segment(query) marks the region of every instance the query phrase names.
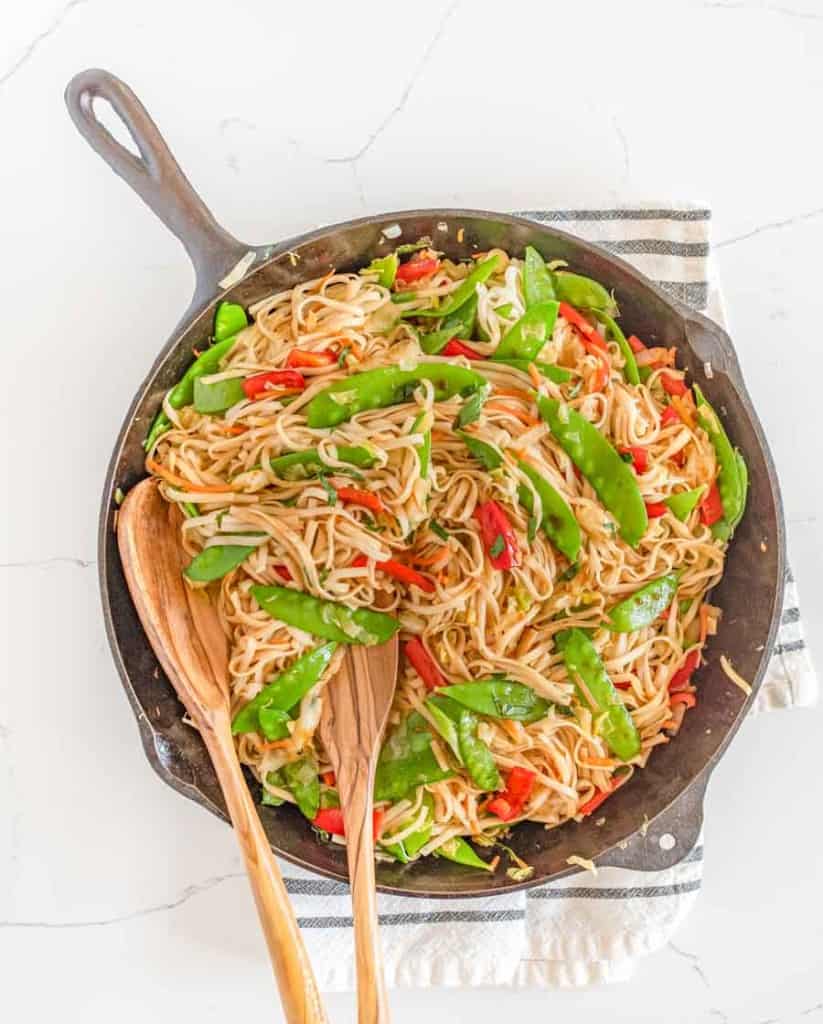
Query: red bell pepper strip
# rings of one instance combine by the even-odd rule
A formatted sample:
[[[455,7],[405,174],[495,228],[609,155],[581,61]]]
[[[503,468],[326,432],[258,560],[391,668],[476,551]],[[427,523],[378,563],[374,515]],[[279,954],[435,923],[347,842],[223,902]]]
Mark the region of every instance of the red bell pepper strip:
[[[653,502],[646,502],[645,505],[648,518],[658,518],[664,515],[668,510],[667,506],[663,503]]]
[[[611,795],[621,786],[628,776],[623,775],[612,779],[609,789],[599,791],[596,795],[579,807],[576,813],[579,815],[588,816],[594,811]]]
[[[687,709],[695,707],[697,703],[697,695],[689,691],[680,691],[672,694],[669,705],[674,706],[682,703]]]
[[[463,356],[469,359],[476,360],[481,360],[485,358],[473,349],[457,338],[452,338],[442,350],[441,355],[452,356]]]
[[[322,367],[336,363],[338,358],[335,352],[329,349],[317,351],[310,351],[297,348],[290,351],[287,357],[286,364],[289,367]]]
[[[608,352],[608,347],[605,340],[595,328],[575,309],[567,303],[559,302],[559,314],[583,336],[585,344],[601,352]]]
[[[664,428],[672,424],[680,421],[680,416],[677,410],[674,406],[670,405],[665,408],[665,409],[661,417],[661,427]]]
[[[332,787],[336,785],[336,776],[334,771],[329,771],[322,773],[321,778],[324,783],[329,786]]]
[[[273,567],[275,571],[284,581],[288,582],[293,580],[293,577],[288,567],[284,564],[275,564]]]
[[[665,391],[672,396],[685,396],[689,390],[683,379],[675,377],[667,373],[660,374],[661,383]]]
[[[382,512],[384,509],[380,496],[375,493],[345,486],[341,487],[334,487],[340,500],[347,504],[354,504],[367,508],[376,513]]]
[[[394,560],[376,561],[376,567],[396,579],[406,584],[416,586],[427,593],[434,593],[436,589],[433,582],[409,566]],[[368,558],[361,554],[356,557],[351,563],[353,567],[365,567],[368,563]]]
[[[509,820],[521,814],[533,788],[536,778],[536,772],[515,765],[508,775],[505,791],[496,795],[486,806],[487,810],[505,821]]]
[[[495,815],[505,822],[515,817],[517,813],[504,796],[497,796],[488,802],[486,806],[486,810]]]
[[[646,349],[647,346],[636,336],[632,334],[627,339],[628,343],[635,354],[637,354]]]
[[[674,672],[669,682],[668,686],[669,692],[676,692],[683,689],[689,685],[691,676],[698,666],[700,661],[701,654],[699,648],[693,648],[686,656],[680,668]]]
[[[706,496],[702,501],[700,505],[701,520],[705,525],[710,526],[723,518],[724,512],[721,498],[716,480],[712,484]]]
[[[644,447],[634,446],[624,447],[619,449],[621,455],[626,454],[631,455],[633,467],[639,475],[648,471],[648,450]]]
[[[242,386],[247,398],[254,399],[268,391],[281,387],[293,390],[303,390],[307,386],[304,377],[295,370],[275,370],[254,375],[245,379]]]
[[[404,283],[409,283],[430,275],[436,271],[439,267],[440,263],[439,259],[427,257],[417,258],[413,257],[408,261],[400,265],[397,270],[395,280]]]
[[[495,500],[489,500],[478,504],[474,514],[479,523],[483,542],[493,567],[502,570],[509,569],[519,564],[517,540],[512,526],[505,512]]]
[[[335,835],[344,836],[345,831],[342,808],[329,807],[320,809],[312,822],[315,827],[325,832]],[[374,809],[373,814],[373,835],[378,834],[384,813],[382,810]]]
[[[404,650],[406,657],[429,690],[448,685],[448,681],[444,677],[436,663],[423,644],[422,640],[418,637],[412,637],[405,645]]]

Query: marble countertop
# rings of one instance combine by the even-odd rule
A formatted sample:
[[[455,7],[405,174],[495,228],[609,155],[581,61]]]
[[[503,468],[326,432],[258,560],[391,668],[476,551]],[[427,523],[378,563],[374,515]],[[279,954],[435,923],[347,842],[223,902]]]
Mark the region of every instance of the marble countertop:
[[[813,652],[823,665],[823,537],[818,510],[823,502],[819,408],[820,235],[823,213],[819,112],[823,103],[823,8],[818,0],[623,3],[425,2],[408,9],[375,2],[292,4],[239,0],[221,7],[164,0],[31,0],[4,11],[0,36],[0,121],[2,127],[4,390],[2,431],[6,493],[0,572],[6,670],[0,688],[0,995],[8,1021],[158,1022],[279,1017],[249,896],[229,829],[159,784],[145,760],[103,636],[95,576],[96,509],[112,441],[135,387],[185,306],[194,279],[179,245],[78,137],[65,112],[61,93],[72,74],[88,65],[110,68],[136,89],[209,206],[234,235],[257,244],[321,224],[388,209],[448,205],[506,209],[598,205],[641,199],[698,200],[712,207],[717,257],[736,345],[780,471],[794,568]],[[632,983],[576,992],[404,992],[391,995],[398,1024],[428,1017],[485,1024],[511,1011],[585,1023],[608,1019],[699,1024],[802,1024],[823,1019],[823,917],[821,913],[820,712],[765,715],[746,723],[711,784],[706,804],[706,884],[696,909],[670,946],[640,964]],[[331,996],[332,1019],[353,1016],[351,996]]]

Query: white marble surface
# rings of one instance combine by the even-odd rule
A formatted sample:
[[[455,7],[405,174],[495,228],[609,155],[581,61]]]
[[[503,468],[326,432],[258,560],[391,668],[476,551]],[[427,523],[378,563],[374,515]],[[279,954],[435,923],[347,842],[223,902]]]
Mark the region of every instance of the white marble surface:
[[[0,1014],[5,1021],[157,1021],[280,1018],[230,831],[158,783],[145,761],[103,637],[94,569],[97,504],[110,446],[133,390],[186,303],[193,279],[180,247],[77,136],[64,111],[61,92],[73,72],[90,65],[109,68],[133,84],[196,185],[230,231],[254,243],[277,239],[316,224],[391,208],[450,204],[504,209],[607,203],[618,198],[696,199],[710,203],[734,336],[781,473],[791,552],[813,650],[823,664],[823,558],[821,445],[819,440],[823,54],[823,5],[817,0],[619,3],[311,3],[240,0],[218,5],[167,0],[29,0],[0,12],[0,96],[4,330],[2,612],[6,666],[0,690]],[[396,1022],[449,1019],[483,1024],[515,1012],[562,1020],[755,1024],[823,1021],[823,915],[821,911],[820,712],[778,713],[747,723],[713,781],[707,803],[706,885],[697,909],[670,947],[640,965],[634,982],[615,988],[566,993],[408,992],[392,995]],[[329,998],[333,1020],[353,1017],[350,996]]]

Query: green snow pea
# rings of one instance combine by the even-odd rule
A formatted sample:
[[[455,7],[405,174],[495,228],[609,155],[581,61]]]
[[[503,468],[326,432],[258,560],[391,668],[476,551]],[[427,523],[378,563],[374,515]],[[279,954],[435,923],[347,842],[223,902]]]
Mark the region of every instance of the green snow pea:
[[[527,246],[525,250],[523,274],[522,276],[524,296],[527,309],[538,304],[554,300],[557,298],[551,274],[541,254],[533,246]]]
[[[333,471],[333,468],[324,463],[316,449],[289,453],[269,460],[268,467],[273,474],[282,480],[297,481],[315,477],[324,472]],[[376,461],[374,454],[368,448],[356,446],[337,445],[338,460],[363,468],[370,468]]]
[[[719,469],[717,483],[723,508],[723,518],[714,524],[711,529],[714,536],[724,540],[730,538],[745,509],[748,484],[748,473],[742,454],[734,448],[717,414],[705,398],[699,386],[695,383],[693,387],[696,399],[698,423],[706,432],[715,450]]]
[[[471,454],[488,470],[494,470],[503,465],[504,460],[502,454],[496,446],[473,436],[465,431],[458,430],[457,434],[461,438]]]
[[[214,344],[200,355],[186,371],[181,379],[170,392],[168,400],[172,408],[179,409],[192,404],[194,399],[194,388],[195,382],[198,378],[219,372],[221,362],[234,346],[236,339],[236,335],[232,335]]]
[[[288,712],[272,707],[262,707],[258,713],[258,723],[257,730],[268,740],[272,741],[286,739],[290,735],[289,724],[292,720],[292,716]]]
[[[159,437],[170,429],[172,425],[162,407],[153,421],[149,432],[143,444],[144,449],[148,452],[152,449]]]
[[[465,866],[491,872],[493,869],[491,865],[480,858],[466,840],[461,837],[453,837],[445,842],[433,852],[435,856],[446,859]]]
[[[483,407],[491,394],[492,386],[485,381],[482,386],[473,392],[462,405],[454,421],[454,429],[465,427],[479,419]]]
[[[195,380],[194,385],[193,400],[196,411],[206,414],[216,414],[221,413],[247,398],[243,385],[244,377],[236,377],[212,382],[205,382],[199,378]]]
[[[305,757],[300,760],[283,765],[282,771],[286,786],[295,797],[299,809],[307,819],[312,820],[316,817],[320,806],[320,783],[317,762],[311,757]]]
[[[640,374],[634,353],[621,329],[612,317],[603,310],[591,310],[596,319],[605,325],[607,331],[616,342],[624,358],[623,374],[628,383],[634,385],[640,385]]]
[[[376,769],[374,799],[378,801],[388,800],[395,802],[406,797],[421,785],[442,780],[448,777],[453,773],[441,769],[431,749],[432,735],[425,719],[417,712],[411,712],[389,736],[382,748]]]
[[[213,329],[213,335],[215,342],[220,342],[235,335],[248,325],[248,319],[245,311],[241,305],[223,300],[216,308]]]
[[[203,582],[210,582],[221,578],[241,564],[256,549],[256,545],[215,545],[203,549],[197,554],[183,571],[185,576],[192,581]]]
[[[477,285],[484,282],[492,275],[499,265],[499,255],[495,255],[477,264],[455,290],[449,294],[437,308],[421,310],[414,310],[403,314],[404,316],[425,317],[446,317],[457,310],[472,297],[476,294]]]
[[[653,623],[665,609],[669,607],[677,591],[679,576],[678,572],[671,572],[655,579],[644,585],[628,597],[621,601],[610,610],[605,626],[614,632],[627,633],[643,628]]]
[[[540,474],[525,462],[520,461],[517,466],[525,474],[541,499],[542,513],[541,527],[560,552],[572,562],[576,560],[581,544],[581,534],[579,525],[570,507],[554,487]],[[521,485],[518,490],[518,498],[527,511],[531,512],[534,504],[531,490],[526,485]]]
[[[312,687],[318,683],[326,670],[337,647],[334,641],[319,646],[303,654],[272,680],[234,716],[232,723],[232,732],[236,734],[257,731],[260,721],[261,713],[265,708],[285,713],[293,709]]]
[[[531,306],[521,318],[517,320],[502,338],[492,357],[493,360],[523,359],[529,361],[534,360],[547,341],[551,338],[559,307],[557,301],[548,301]]]
[[[439,328],[435,331],[419,336],[419,343],[424,353],[431,355],[439,353],[452,338],[470,339],[474,331],[476,321],[478,300],[475,294],[459,308],[444,318]]]
[[[282,789],[287,788],[284,781],[281,770],[267,772],[266,781],[270,784]],[[263,805],[274,806],[280,806],[285,802],[283,798],[271,794],[264,788],[262,793],[261,802]]]
[[[471,779],[481,790],[492,791],[503,788],[502,780],[490,748],[478,736],[478,720],[475,714],[465,707],[461,712],[457,724],[458,742],[463,761]]]
[[[459,763],[463,765],[463,758],[460,748],[456,724],[461,712],[460,706],[444,697],[433,693],[425,700],[425,705],[434,721],[438,732],[448,745]]]
[[[494,718],[520,721],[531,723],[545,717],[549,710],[551,704],[529,687],[502,677],[468,683],[451,685],[439,688],[436,693],[453,701],[479,714]]]
[[[276,586],[252,586],[251,592],[261,608],[273,618],[319,637],[343,643],[378,644],[388,641],[399,629],[399,622],[387,614],[364,608],[353,608],[341,603],[319,599],[309,594],[294,589]]]
[[[571,372],[559,366],[545,362],[527,359],[519,359],[501,358],[495,353],[492,361],[504,364],[526,373],[530,364],[535,366],[541,375],[556,383],[560,384],[568,382],[572,376]]]
[[[394,252],[386,256],[373,259],[368,267],[364,268],[359,272],[363,275],[373,273],[378,273],[378,283],[385,287],[390,288],[394,282],[399,264],[398,254]]]
[[[397,366],[376,368],[338,381],[319,393],[307,406],[307,423],[310,428],[332,427],[348,420],[358,413],[366,410],[386,407],[408,401],[423,379],[433,383],[436,401],[442,401],[457,394],[468,394],[485,385],[484,378],[465,367],[446,363],[419,363],[415,369],[405,370]]]
[[[432,447],[431,428],[424,432],[424,439],[421,445],[417,449],[418,458],[420,467],[420,477],[424,480],[428,479],[431,466],[431,455]],[[421,411],[416,418],[412,426],[412,433],[416,433],[427,413]]]
[[[381,840],[381,847],[399,861],[405,864],[409,863],[415,858],[419,851],[429,840],[431,836],[434,818],[434,800],[431,794],[426,792],[423,797],[423,805],[426,809],[426,816],[421,827],[397,843],[386,842],[391,839],[390,835]],[[408,826],[408,822],[398,826],[397,832]]]
[[[633,471],[599,430],[578,412],[554,399],[538,396],[537,404],[541,416],[548,424],[557,441],[590,483],[607,509],[617,521],[620,534],[627,543],[635,547],[646,531],[648,524],[646,508]]]
[[[640,738],[630,714],[608,676],[596,648],[587,634],[581,629],[574,628],[557,634],[556,642],[563,655],[568,672],[578,691],[578,695],[585,704],[590,706],[590,697],[596,704],[591,710],[597,720],[600,734],[614,754],[623,761],[629,761],[640,752]]]
[[[196,504],[189,502],[183,502],[181,503],[183,511],[187,518],[194,518],[199,516],[199,510]]]
[[[674,494],[664,500],[664,504],[670,509],[675,517],[682,522],[686,521],[691,513],[700,501],[705,491],[705,486],[702,485],[698,488]]]
[[[558,300],[568,303],[578,309],[593,310],[599,310],[612,315],[617,311],[616,304],[610,294],[599,282],[587,277],[564,271],[559,271],[554,274],[554,282]]]

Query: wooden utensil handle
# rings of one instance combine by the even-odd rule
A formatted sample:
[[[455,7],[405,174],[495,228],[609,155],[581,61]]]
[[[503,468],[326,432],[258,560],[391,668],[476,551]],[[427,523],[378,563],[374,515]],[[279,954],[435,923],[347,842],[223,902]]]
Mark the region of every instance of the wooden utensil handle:
[[[354,926],[359,1024],[389,1024],[390,1014],[383,973],[382,954],[379,937],[375,883],[373,812],[374,761],[356,758],[339,766],[338,777],[339,792],[348,796],[342,801],[347,844],[347,856],[354,912]]]
[[[327,1019],[308,957],[282,876],[273,855],[236,756],[227,714],[216,714],[210,723],[201,724],[201,730],[219,779],[237,839],[241,848],[282,1001],[287,1024],[327,1024]]]

